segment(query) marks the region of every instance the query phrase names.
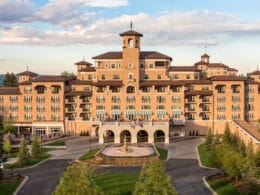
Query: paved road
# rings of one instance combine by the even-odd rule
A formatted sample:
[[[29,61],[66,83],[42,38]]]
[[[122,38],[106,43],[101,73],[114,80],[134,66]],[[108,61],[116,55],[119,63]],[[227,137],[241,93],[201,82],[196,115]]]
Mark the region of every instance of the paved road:
[[[24,175],[26,175],[30,178],[19,192],[18,194],[21,195],[49,195],[54,191],[55,187],[59,182],[59,178],[63,175],[63,173],[71,160],[69,159],[66,160],[64,159],[60,160],[49,160],[37,167],[26,170],[20,171],[15,171],[18,173]]]
[[[169,152],[169,160],[165,164],[166,170],[172,177],[172,181],[180,195],[206,195],[211,194],[202,181],[202,177],[213,173],[217,173],[219,170],[206,169],[199,166],[196,153],[196,147],[203,141],[199,138],[185,138],[185,139],[176,141],[167,145],[161,145],[168,148]],[[53,157],[49,160],[37,167],[21,171],[15,171],[18,173],[29,176],[29,179],[19,193],[19,195],[48,195],[52,193],[59,181],[60,177],[68,165],[70,161],[78,157],[85,152],[88,151],[90,146],[88,138],[84,137],[74,138],[66,141],[67,149],[52,151]],[[139,172],[142,167],[120,167],[100,167],[99,171],[124,172]],[[92,141],[92,147],[98,144],[92,140]]]
[[[50,152],[53,156],[48,160],[39,166],[25,170],[15,171],[14,172],[24,175],[28,175],[29,179],[18,194],[21,195],[49,195],[55,190],[55,186],[59,183],[59,179],[62,175],[66,168],[72,160],[80,156],[84,153],[89,150],[90,145],[89,138],[85,137],[75,137],[66,141],[67,148],[59,150],[54,150]],[[92,147],[97,145],[96,141],[92,140]]]
[[[204,184],[202,180],[203,177],[210,174],[214,174],[219,172],[219,170],[208,169],[200,167],[198,161],[196,151],[196,147],[203,141],[199,138],[188,138],[168,145],[169,151],[169,160],[165,164],[166,170],[172,177],[172,181],[177,190],[180,195],[210,195],[211,193]]]

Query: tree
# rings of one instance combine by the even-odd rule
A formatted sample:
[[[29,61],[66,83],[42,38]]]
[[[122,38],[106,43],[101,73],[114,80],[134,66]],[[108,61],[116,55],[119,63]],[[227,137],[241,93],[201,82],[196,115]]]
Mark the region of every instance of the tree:
[[[3,80],[3,86],[8,87],[13,87],[17,86],[17,79],[14,73],[10,73],[8,71]]]
[[[67,71],[63,71],[61,74],[61,76],[70,77],[75,76],[75,74],[74,73],[70,73]]]
[[[255,176],[256,167],[256,163],[254,155],[253,145],[252,141],[250,141],[247,146],[246,149],[246,160],[248,177],[251,178]]]
[[[0,117],[0,165],[2,165],[3,161],[2,163],[2,154],[3,140],[3,130],[2,132],[3,128],[3,123],[2,125],[3,120],[3,116],[1,114]],[[3,171],[2,166],[0,166],[0,180],[2,180],[3,176]]]
[[[233,150],[231,150],[227,152],[226,153],[223,157],[222,167],[228,175],[228,176],[236,179],[236,183],[237,182],[239,177],[241,177],[241,173],[242,173],[244,169],[242,165],[246,162],[245,161],[243,157],[240,153]]]
[[[10,153],[12,149],[12,145],[9,139],[6,139],[4,142],[3,147],[4,151],[8,153],[8,157],[10,158]]]
[[[37,138],[37,136],[38,135],[34,134],[32,142],[32,149],[31,154],[32,158],[36,158],[34,159],[38,158],[41,152],[40,150],[40,146],[39,142]]]
[[[29,154],[26,142],[24,138],[22,138],[21,141],[19,150],[18,155],[18,163],[22,165],[29,165],[30,163],[30,154]]]
[[[232,140],[232,135],[230,131],[230,129],[228,123],[226,123],[225,129],[223,137],[223,141],[224,143],[228,143],[231,144]]]
[[[163,164],[161,161],[157,160],[149,163],[148,164],[144,164],[142,169],[138,180],[136,184],[135,183],[135,188],[133,194],[136,195],[144,195],[148,194],[152,195],[163,194],[172,195],[176,195],[177,193],[175,189],[171,184],[171,177],[165,172]]]
[[[86,163],[80,163],[76,164],[73,164],[69,166],[68,165],[67,171],[64,172],[63,176],[60,180],[59,184],[56,188],[53,194],[55,195],[74,194],[95,195],[99,195],[104,194],[97,186],[95,183],[96,173],[95,169],[93,167]]]
[[[210,127],[206,136],[205,143],[205,144],[207,151],[210,151],[212,149],[213,145],[213,138],[215,137],[213,137],[211,128]]]
[[[7,121],[3,123],[3,131],[6,133],[15,133],[16,129],[12,122]]]

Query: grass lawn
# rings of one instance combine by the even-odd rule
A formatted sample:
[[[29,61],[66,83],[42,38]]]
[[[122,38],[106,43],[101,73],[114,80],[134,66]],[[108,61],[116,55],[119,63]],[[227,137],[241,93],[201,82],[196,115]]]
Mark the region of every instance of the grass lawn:
[[[204,143],[202,143],[202,144],[198,146],[198,148],[200,159],[202,165],[208,167],[214,167],[210,161],[209,159],[209,155],[206,149],[206,147]]]
[[[56,140],[58,141],[54,141],[44,145],[48,146],[65,146],[65,141],[61,140]]]
[[[87,152],[80,157],[79,160],[87,160],[93,158],[95,155],[100,149],[101,148],[94,148],[96,149],[92,149],[92,150]]]
[[[0,190],[1,194],[6,195],[12,195],[13,193],[19,185],[21,183],[17,182],[13,182],[15,183],[0,183]]]
[[[98,186],[104,191],[106,195],[118,194],[123,195],[131,195],[134,188],[134,186],[138,178],[139,174],[140,173],[107,173],[103,175],[97,177],[96,181]]]
[[[212,188],[216,191],[218,195],[239,195],[243,194],[239,192],[233,185],[231,181],[225,178],[216,178],[218,179],[209,180],[208,182]]]
[[[50,157],[52,155],[47,153],[43,152],[45,153],[40,154],[39,158],[35,159],[31,159],[31,161],[29,165],[20,165],[19,163],[9,164],[4,164],[4,168],[6,169],[10,169],[13,168],[13,169],[17,168],[21,168],[31,166],[36,164]]]
[[[156,147],[160,155],[160,159],[164,161],[165,160],[167,159],[168,154],[168,150],[166,149]]]

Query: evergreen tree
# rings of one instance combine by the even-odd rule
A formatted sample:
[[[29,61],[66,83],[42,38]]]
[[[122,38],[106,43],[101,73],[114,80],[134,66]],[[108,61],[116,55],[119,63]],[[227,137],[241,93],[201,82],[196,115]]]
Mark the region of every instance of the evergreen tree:
[[[256,169],[256,176],[259,177],[260,177],[260,150],[259,148],[256,152],[254,157]]]
[[[4,142],[3,147],[4,151],[8,153],[8,157],[10,158],[10,153],[12,149],[12,145],[9,139],[6,139]]]
[[[18,82],[17,84],[17,79],[14,73],[10,73],[8,71],[4,78],[3,83],[4,86],[7,87],[13,87],[17,86]]]
[[[214,140],[214,145],[219,144],[220,144],[221,140],[220,142],[220,134],[219,136],[218,131],[215,135]]]
[[[211,128],[209,128],[207,135],[206,134],[205,144],[207,151],[211,151],[211,150],[213,146],[213,141],[214,137],[213,137]]]
[[[135,188],[133,194],[136,195],[145,195],[147,194],[152,195],[156,195],[160,194],[164,195],[176,195],[177,193],[175,189],[171,184],[171,177],[165,172],[164,167],[162,162],[158,160],[159,161],[154,161],[147,164],[144,164],[142,169],[138,180],[136,184],[135,183]]]
[[[3,163],[2,161],[1,163],[2,159],[3,155],[2,157],[2,152],[3,148],[2,150],[3,144],[3,133],[2,128],[3,130],[3,124],[2,126],[3,118],[1,114],[0,117],[0,166],[2,162]],[[0,167],[0,180],[2,180],[3,176],[3,171],[1,165]]]
[[[256,163],[254,155],[253,145],[252,141],[250,141],[247,146],[246,151],[246,160],[248,177],[251,178],[255,176],[256,167]]]
[[[100,195],[104,194],[97,186],[95,183],[96,172],[94,168],[88,164],[84,163],[79,163],[81,164],[75,164],[68,166],[67,171],[64,172],[63,176],[60,180],[59,184],[56,188],[54,193],[52,194],[57,195],[73,194],[84,195]]]
[[[32,158],[36,158],[34,159],[38,158],[41,152],[40,149],[39,140],[38,142],[37,136],[38,135],[34,134],[32,142],[32,149],[31,154]]]
[[[20,163],[22,165],[29,165],[30,163],[30,159],[31,161],[27,146],[26,142],[24,138],[22,138],[21,141],[19,150],[18,155],[18,163]]]
[[[232,142],[232,135],[230,131],[230,129],[228,123],[226,123],[225,129],[223,137],[223,141],[224,143],[228,143],[231,144]]]

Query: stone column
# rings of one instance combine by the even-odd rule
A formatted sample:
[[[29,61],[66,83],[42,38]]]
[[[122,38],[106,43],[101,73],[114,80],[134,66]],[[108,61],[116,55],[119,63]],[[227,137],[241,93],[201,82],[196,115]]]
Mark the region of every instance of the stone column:
[[[154,143],[154,132],[152,131],[148,131],[148,143]]]
[[[103,134],[99,134],[99,144],[103,144],[104,142]]]
[[[131,133],[131,143],[136,144],[137,142],[137,132],[133,131]]]

